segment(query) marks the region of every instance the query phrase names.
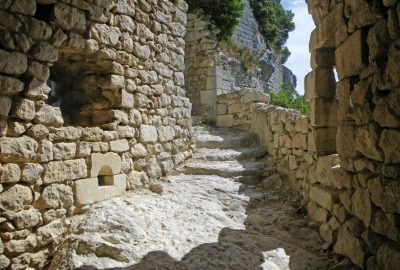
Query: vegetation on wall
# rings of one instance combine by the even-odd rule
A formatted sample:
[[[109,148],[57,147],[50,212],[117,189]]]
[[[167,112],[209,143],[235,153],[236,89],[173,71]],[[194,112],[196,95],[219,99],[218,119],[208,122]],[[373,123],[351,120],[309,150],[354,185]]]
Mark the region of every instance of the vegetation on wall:
[[[189,11],[193,11],[197,9],[202,9],[205,13],[211,17],[211,19],[220,30],[218,37],[221,40],[228,40],[233,34],[237,25],[238,25],[243,14],[244,5],[241,0],[187,0],[189,7]]]
[[[240,61],[242,67],[245,72],[249,74],[255,71],[259,68],[260,64],[257,55],[248,49],[247,48],[243,48],[239,46],[231,40],[224,40],[219,42],[218,46],[220,51],[224,54]]]
[[[294,13],[290,10],[285,10],[282,5],[280,0],[250,0],[250,4],[253,10],[254,15],[258,25],[260,33],[262,34],[268,46],[281,54],[281,62],[285,63],[290,55],[288,48],[284,46],[289,36],[289,32],[293,31],[295,29],[295,25],[293,21]]]
[[[304,115],[309,115],[310,109],[310,107],[309,102],[306,101],[303,96],[300,96],[297,92],[288,90],[283,87],[282,86],[280,90],[277,94],[272,91],[270,91],[270,104],[287,108],[296,110],[300,112]]]

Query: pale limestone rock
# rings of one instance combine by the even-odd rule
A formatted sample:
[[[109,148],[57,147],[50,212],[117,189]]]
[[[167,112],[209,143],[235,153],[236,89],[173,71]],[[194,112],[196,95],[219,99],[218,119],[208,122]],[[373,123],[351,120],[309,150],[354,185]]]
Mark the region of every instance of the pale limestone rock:
[[[217,116],[216,125],[218,127],[223,127],[227,128],[228,127],[232,127],[233,125],[233,115],[231,114],[227,114],[229,115],[219,115]]]
[[[371,224],[371,229],[376,233],[383,235],[392,240],[399,242],[400,240],[400,230],[397,225],[399,221],[399,220],[398,216],[380,211],[376,211],[376,212],[373,217]]]
[[[30,98],[36,99],[43,100],[47,99],[48,95],[51,90],[50,88],[46,83],[35,78],[33,78],[28,85],[28,89],[25,95]]]
[[[148,156],[148,153],[146,149],[142,144],[138,143],[139,144],[135,144],[131,149],[131,151],[132,157],[137,158],[143,158]]]
[[[121,35],[121,31],[118,28],[109,26],[105,24],[96,24],[92,25],[90,30],[92,37],[93,38],[101,44],[109,45],[113,46],[116,45]]]
[[[310,201],[307,206],[308,214],[311,218],[319,222],[327,222],[328,220],[328,211],[325,209],[317,205],[317,203]]]
[[[7,117],[9,115],[12,105],[12,98],[7,96],[0,96],[0,116]]]
[[[29,162],[35,155],[38,148],[38,145],[36,141],[26,136],[23,136],[19,138],[0,138],[0,161],[5,162]]]
[[[13,214],[12,218],[13,222],[19,230],[20,230],[33,227],[37,225],[40,221],[40,213],[37,209],[33,208],[28,209],[30,210],[23,210]]]
[[[157,142],[158,138],[158,135],[157,130],[154,126],[144,125],[142,124],[139,129],[139,141],[143,143],[153,143]]]
[[[64,227],[61,220],[56,220],[44,226],[39,228],[36,232],[37,245],[40,246],[44,246],[51,243],[56,241],[61,237],[64,232]]]
[[[121,196],[125,192],[127,184],[126,183],[126,175],[122,174],[117,175],[107,176],[110,181],[107,185],[100,185],[98,178],[94,178],[82,179],[75,182],[76,186],[75,187],[76,192],[75,195],[76,199],[76,203],[78,206],[82,206],[95,203],[101,201],[117,196]]]
[[[4,164],[4,165],[0,167],[0,183],[4,184],[7,183],[15,183],[19,181],[21,177],[21,172],[20,168],[17,164],[7,163],[9,164]]]
[[[161,176],[162,172],[162,171],[158,163],[156,158],[150,158],[147,163],[147,172],[149,176],[149,177],[154,178]]]
[[[400,213],[400,183],[397,181],[393,181],[382,177],[378,177],[368,181],[368,189],[371,194],[371,199],[376,205],[380,207],[385,211],[391,213]]]
[[[28,163],[24,165],[22,171],[21,181],[28,182],[26,183],[32,184],[36,183],[41,180],[41,176],[43,172],[43,168],[42,165],[34,163]]]
[[[24,73],[27,69],[27,57],[23,54],[16,52],[9,52],[0,49],[0,72],[7,74],[14,75],[20,75]]]
[[[162,161],[160,165],[161,165],[161,168],[163,175],[166,175],[172,172],[174,168],[174,164],[172,160],[171,159],[167,159],[169,160]]]
[[[127,140],[125,139],[121,139],[123,140],[110,141],[110,150],[114,152],[119,153],[125,152],[129,150],[129,144]]]
[[[5,269],[10,265],[10,260],[4,255],[0,255],[0,268]]]
[[[10,187],[6,189],[1,193],[0,200],[0,209],[4,210],[13,211],[18,211],[23,210],[24,207],[32,203],[33,197],[32,192],[30,188],[22,185],[17,184]]]
[[[84,11],[81,10],[66,4],[65,4],[60,3],[55,5],[54,9],[54,13],[55,21],[60,27],[66,30],[79,32],[80,33],[84,33],[86,29],[86,22],[85,15]]]
[[[367,189],[357,189],[354,193],[351,200],[352,200],[352,213],[361,220],[362,220],[366,227],[369,227],[370,222],[371,222],[373,210],[370,198],[370,195]]]
[[[74,143],[55,143],[57,144],[53,144],[53,156],[54,160],[67,160],[72,159],[75,157],[76,153],[76,144]]]
[[[148,45],[143,45],[143,46],[138,43],[135,42],[133,48],[133,52],[135,55],[136,56],[141,59],[148,59],[150,56],[150,49]]]
[[[41,209],[46,209],[50,208],[54,209],[63,208],[68,208],[72,206],[74,202],[73,193],[71,187],[66,185],[58,184],[53,184],[46,186],[43,190],[39,199],[36,203],[37,207]]]
[[[31,250],[37,246],[37,242],[36,238],[34,234],[30,234],[26,239],[18,240],[12,240],[6,243],[5,242],[4,248],[5,246],[5,251],[10,254],[14,254],[14,255],[23,253],[27,252]]]
[[[0,75],[0,88],[2,92],[3,95],[14,95],[20,92],[24,89],[24,83],[19,80],[15,78]]]
[[[64,123],[63,117],[60,108],[51,106],[46,104],[43,104],[42,106],[36,114],[36,116],[34,120],[34,122],[38,124],[42,124],[48,126],[59,127],[63,125]]]
[[[49,24],[43,21],[32,18],[30,18],[28,22],[29,32],[29,36],[34,40],[42,41],[46,41],[51,38],[52,34],[52,29]]]
[[[400,247],[398,243],[386,243],[380,247],[376,255],[376,259],[379,265],[380,266],[384,269],[394,270],[398,268],[400,264]]]
[[[53,145],[51,141],[47,140],[43,140],[40,142],[39,153],[38,157],[41,162],[48,162],[53,160]]]
[[[115,7],[114,12],[122,14],[125,14],[130,16],[134,16],[135,14],[135,10],[136,2],[132,0],[121,0],[117,2]]]
[[[400,161],[400,154],[398,150],[400,146],[400,134],[397,130],[393,130],[385,129],[382,133],[379,142],[379,147],[383,150],[384,154],[385,162],[390,163],[399,163]]]
[[[161,142],[172,141],[176,135],[175,132],[174,128],[170,126],[163,126],[158,128],[158,135],[159,139]]]
[[[86,164],[84,159],[75,159],[77,160],[58,161],[54,161],[49,163],[44,166],[45,170],[43,181],[45,183],[53,183],[73,180],[87,177],[87,169]]]
[[[30,121],[34,119],[35,115],[35,104],[33,101],[26,99],[21,99],[23,100],[19,100],[14,106],[14,115],[18,118],[23,120]]]
[[[109,152],[109,153],[104,154],[98,153],[91,154],[90,158],[91,168],[90,173],[90,177],[96,177],[100,175],[115,175],[120,174],[121,170],[121,159],[118,154]]]
[[[359,128],[357,131],[356,138],[357,136],[356,145],[356,150],[358,151],[367,157],[375,160],[382,161],[383,161],[383,155],[380,149],[377,147],[379,139],[377,132],[377,128],[372,124],[365,128]]]
[[[19,13],[30,16],[34,15],[36,10],[36,1],[32,0],[15,0],[11,6],[10,10],[13,12]]]
[[[35,44],[32,48],[30,52],[31,55],[35,60],[47,62],[56,62],[58,59],[58,51],[51,44],[44,42],[40,42]]]

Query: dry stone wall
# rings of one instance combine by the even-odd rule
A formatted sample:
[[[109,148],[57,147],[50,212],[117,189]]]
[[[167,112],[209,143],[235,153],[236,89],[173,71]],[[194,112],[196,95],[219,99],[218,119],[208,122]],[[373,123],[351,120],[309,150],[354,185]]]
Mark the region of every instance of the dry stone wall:
[[[159,0],[85,0],[69,1],[7,0],[0,2],[0,227],[0,269],[44,269],[48,263],[53,246],[64,229],[63,218],[79,213],[81,207],[122,193],[127,189],[134,189],[148,184],[150,178],[156,178],[169,172],[191,154],[190,112],[192,107],[184,89],[184,53],[187,4],[182,0],[169,1]]]

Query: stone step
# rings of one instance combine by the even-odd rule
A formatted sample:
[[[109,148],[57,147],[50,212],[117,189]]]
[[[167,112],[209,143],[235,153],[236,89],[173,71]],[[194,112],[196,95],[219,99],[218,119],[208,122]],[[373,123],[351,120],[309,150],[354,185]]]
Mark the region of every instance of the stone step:
[[[193,160],[188,162],[183,166],[182,170],[185,174],[204,175],[215,175],[226,178],[235,178],[238,180],[243,177],[263,177],[265,173],[265,161],[246,162],[230,161],[211,161]]]
[[[250,148],[226,149],[216,149],[202,148],[198,149],[196,153],[193,155],[193,159],[201,160],[214,161],[221,161],[255,159],[259,159],[265,157],[267,153],[267,149],[263,147],[254,147]]]
[[[246,132],[232,129],[216,128],[208,126],[202,127],[193,127],[194,135],[193,137],[196,145],[199,148],[211,148],[213,149],[218,148],[222,149],[237,148],[249,147],[258,145],[259,141],[256,135],[251,133]]]

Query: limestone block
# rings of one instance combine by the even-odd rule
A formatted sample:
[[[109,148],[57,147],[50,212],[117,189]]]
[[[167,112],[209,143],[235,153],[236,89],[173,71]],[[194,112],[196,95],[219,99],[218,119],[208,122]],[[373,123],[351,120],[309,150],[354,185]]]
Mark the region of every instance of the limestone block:
[[[231,114],[235,113],[239,113],[243,112],[242,104],[240,103],[234,103],[236,104],[229,105],[228,108],[228,113]]]
[[[0,183],[4,184],[9,183],[15,183],[19,181],[21,177],[21,172],[20,168],[17,164],[9,163],[8,164],[4,164],[4,165],[0,167]]]
[[[125,192],[126,188],[126,175],[122,174],[110,176],[110,180],[109,185],[99,185],[99,178],[94,178],[82,179],[75,182],[75,202],[77,206],[82,206],[95,203],[101,201],[106,200],[113,197],[120,196]]]
[[[138,143],[139,144],[135,144],[131,149],[131,151],[132,157],[137,158],[143,158],[148,156],[148,153],[146,149],[142,144]]]
[[[23,120],[30,121],[34,119],[35,115],[35,104],[33,101],[26,99],[20,99],[14,106],[14,112],[13,114],[18,118]]]
[[[56,220],[44,226],[37,229],[36,233],[36,237],[38,246],[44,246],[54,242],[61,240],[59,239],[64,233],[64,227],[61,220]]]
[[[0,96],[0,116],[7,117],[9,115],[12,105],[12,98],[7,96]]]
[[[135,42],[133,47],[133,51],[134,55],[138,57],[139,58],[144,60],[149,58],[151,53],[150,49],[148,45],[142,45],[136,42]]]
[[[173,171],[174,167],[174,164],[171,159],[167,159],[169,160],[162,161],[160,165],[161,165],[161,167],[163,175],[167,175],[168,174],[172,171]]]
[[[46,140],[42,140],[40,143],[39,151],[38,159],[39,157],[40,162],[48,162],[52,160],[53,160],[53,146],[51,141]]]
[[[217,114],[222,115],[227,113],[227,105],[225,104],[218,104],[217,107]]]
[[[332,47],[327,49],[317,49],[312,51],[311,54],[311,67],[315,70],[319,67],[331,68],[335,66],[335,51]]]
[[[345,6],[345,16],[350,19],[350,23],[354,24],[357,28],[361,28],[368,25],[374,24],[380,16],[379,12],[376,9],[372,3],[366,0],[355,0],[351,1],[346,1]]]
[[[385,129],[381,134],[381,136],[379,140],[379,146],[383,151],[384,155],[384,159],[386,163],[399,163],[400,161],[400,155],[399,151],[400,143],[400,133],[396,130]]]
[[[363,189],[359,188],[354,193],[351,200],[352,202],[351,209],[352,207],[352,213],[361,220],[362,220],[365,226],[369,227],[372,217],[372,206],[371,202],[370,195],[367,189]]]
[[[121,173],[121,159],[118,154],[109,152],[110,153],[103,154],[99,153],[95,153],[91,154],[90,158],[91,164],[90,177],[94,178],[100,175],[116,175]]]
[[[121,31],[116,27],[109,26],[105,24],[93,24],[90,29],[91,37],[94,39],[100,43],[98,44],[103,44],[107,45],[114,46],[116,45],[121,35]]]
[[[31,56],[35,59],[39,61],[48,62],[56,62],[58,59],[58,52],[56,48],[50,44],[45,42],[39,42],[34,45],[30,51]]]
[[[368,189],[371,194],[371,199],[374,203],[376,205],[382,208],[386,212],[392,213],[396,213],[400,214],[400,183],[397,181],[392,181],[388,179],[382,177],[378,177],[368,181]]]
[[[76,144],[74,143],[55,143],[57,144],[53,144],[53,156],[54,160],[65,160],[72,159],[75,157],[76,151]]]
[[[17,138],[9,138],[5,137],[0,139],[0,161],[5,162],[29,162],[35,155],[38,148],[38,143],[34,140],[29,137],[24,136]]]
[[[109,142],[110,146],[110,150],[114,152],[119,153],[125,152],[129,150],[129,144],[127,140],[126,139],[123,139],[119,140],[111,141]]]
[[[219,115],[217,116],[216,125],[217,127],[221,127],[228,128],[233,126],[233,115],[231,114],[227,114],[229,115]]]
[[[79,33],[84,33],[86,29],[86,23],[85,14],[83,11],[68,5],[59,3],[55,5],[54,10],[54,15],[56,23],[62,28],[69,31],[75,31]]]
[[[3,96],[4,95],[14,95],[20,92],[24,89],[24,83],[23,83],[19,80],[15,78],[0,75],[0,90]]]
[[[360,239],[356,235],[356,231],[355,233],[353,227],[350,223],[353,221],[351,220],[345,223],[339,230],[337,241],[334,247],[334,251],[347,257],[351,259],[352,262],[362,268],[363,268],[366,259],[368,255],[368,249],[365,243]]]
[[[175,137],[175,131],[173,127],[169,126],[163,126],[158,128],[158,136],[160,141],[163,142],[172,141]]]
[[[46,83],[39,80],[35,78],[34,78],[29,82],[27,91],[25,93],[26,96],[30,98],[40,100],[44,100],[48,98],[48,94],[50,93],[51,89]]]
[[[320,155],[326,155],[331,154],[336,152],[336,127],[320,127],[318,128],[314,128],[312,132],[312,133],[309,134],[308,139],[309,139],[308,144],[309,150],[317,152]]]
[[[31,250],[37,246],[37,243],[36,238],[34,234],[30,234],[27,238],[19,240],[12,240],[4,244],[6,254],[10,254],[15,255],[27,252]]]
[[[145,125],[141,125],[139,129],[139,141],[143,143],[153,143],[157,142],[158,138],[158,136],[157,129],[153,126]]]
[[[146,168],[147,173],[150,178],[154,178],[158,177],[162,175],[162,171],[160,167],[156,158],[150,158],[147,163]]]
[[[41,180],[41,176],[43,172],[43,168],[42,165],[34,163],[27,163],[25,164],[24,164],[22,172],[21,181],[28,182],[26,183],[34,184]]]
[[[52,36],[53,31],[50,25],[43,21],[35,19],[36,18],[29,18],[28,25],[29,31],[28,33],[30,37],[34,40],[41,41],[45,41],[49,40]]]
[[[33,199],[33,195],[32,190],[28,187],[21,185],[16,184],[10,187],[4,189],[0,197],[0,208],[4,211],[19,211],[24,209],[24,207],[32,203]]]
[[[400,220],[398,215],[396,215],[385,213],[381,211],[376,211],[376,212],[373,217],[370,228],[376,233],[383,235],[390,239],[395,241],[398,242],[400,241],[400,230],[398,226]]]
[[[337,191],[331,188],[322,186],[320,185],[313,185],[310,189],[310,194],[309,192],[310,199],[316,202],[321,206],[330,211],[333,211],[334,204],[338,201],[338,196]]]
[[[136,1],[132,0],[119,0],[116,4],[114,11],[116,13],[121,14],[125,14],[133,17],[135,14]]]
[[[400,264],[400,245],[397,243],[390,242],[383,244],[378,250],[378,251],[376,255],[376,259],[378,263],[378,265],[382,267],[382,269],[387,269],[394,270],[398,268]]]
[[[303,134],[308,134],[309,128],[309,124],[310,120],[309,117],[302,116],[299,120],[296,121],[295,126],[295,130],[302,133]]]
[[[326,168],[327,172],[326,173],[327,182],[334,186],[335,188],[340,189],[344,188],[351,189],[352,185],[351,178],[348,172],[340,165],[335,165],[335,166],[328,168]]]
[[[72,206],[74,202],[72,188],[66,185],[58,184],[53,184],[46,186],[43,190],[39,199],[35,204],[36,207],[40,209],[53,209],[64,208],[66,209]]]
[[[243,99],[243,103],[255,102],[259,102],[269,104],[270,98],[271,97],[267,94],[261,91],[258,91],[247,89],[246,88],[244,94]]]
[[[51,129],[50,139],[53,141],[74,141],[79,139],[82,135],[82,131],[78,128],[70,126],[66,127],[56,128],[51,128],[50,131]]]
[[[307,135],[301,134],[302,133],[298,133],[293,137],[291,146],[294,148],[298,148],[300,149],[307,150],[308,146],[307,145]]]
[[[200,104],[205,105],[207,105],[215,101],[216,100],[216,96],[214,90],[209,90],[205,91],[201,91],[200,94]]]
[[[339,47],[336,51],[336,67],[338,75],[340,80],[353,76],[358,75],[362,70],[365,66],[363,56],[363,52],[364,48],[361,30],[359,30],[354,33],[342,44]],[[348,61],[348,59],[352,59],[352,61]]]
[[[333,68],[325,67],[318,67],[311,71],[305,78],[305,95],[307,100],[311,100],[315,98],[325,98],[330,99],[328,98],[334,99],[336,92],[336,80],[334,76]]]
[[[60,108],[51,106],[44,103],[36,114],[36,116],[34,120],[34,122],[38,124],[42,124],[48,126],[59,127],[63,125],[64,121]]]
[[[310,201],[307,206],[308,215],[314,220],[320,222],[327,222],[328,220],[328,216],[329,214],[327,210],[317,205],[318,204],[313,201]]]
[[[330,223],[324,223],[320,225],[319,230],[321,236],[324,241],[330,244],[331,244],[335,241],[335,237],[334,233],[329,224]]]
[[[15,0],[11,6],[10,11],[13,12],[20,13],[25,15],[32,16],[35,14],[36,8],[36,1],[34,0]]]
[[[58,161],[50,162],[44,166],[45,170],[43,181],[45,183],[52,183],[68,181],[87,177],[87,167],[84,159],[75,159],[77,160]]]
[[[24,229],[33,227],[37,225],[40,221],[40,213],[37,209],[33,208],[30,208],[30,209],[17,212],[16,214],[12,216],[13,223],[16,225],[17,229],[21,230]]]
[[[24,73],[27,69],[27,57],[23,54],[16,52],[10,52],[3,50],[0,49],[0,72],[5,74],[16,75],[20,75]]]
[[[357,151],[363,154],[364,156],[374,160],[381,161],[384,159],[382,151],[378,148],[378,143],[379,139],[378,135],[378,131],[377,127],[373,124],[371,124],[366,127],[362,127],[357,129],[356,134],[356,144],[355,146]]]
[[[333,127],[337,126],[337,120],[338,104],[335,98],[316,98],[311,100],[310,107],[311,108],[310,113],[310,118],[312,126],[324,126],[328,127],[329,126]]]

